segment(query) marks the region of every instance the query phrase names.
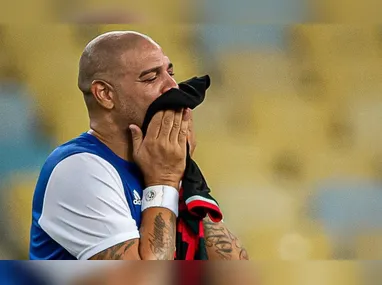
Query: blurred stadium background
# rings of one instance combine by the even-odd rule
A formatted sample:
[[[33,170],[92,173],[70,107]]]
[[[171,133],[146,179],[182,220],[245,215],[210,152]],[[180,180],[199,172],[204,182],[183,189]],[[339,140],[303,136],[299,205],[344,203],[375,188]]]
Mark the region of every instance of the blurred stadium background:
[[[226,221],[244,242],[253,260],[345,260],[382,258],[382,25],[292,24],[315,21],[346,22],[349,14],[363,14],[372,18],[379,9],[364,10],[366,5],[341,6],[328,0],[307,3],[297,0],[271,0],[258,9],[260,0],[235,2],[218,0],[202,1],[170,0],[128,5],[114,0],[103,6],[104,1],[53,1],[39,0],[24,5],[26,19],[31,15],[51,24],[12,24],[13,19],[6,17],[17,11],[16,4],[9,3],[3,12],[3,23],[0,27],[0,240],[0,256],[4,259],[26,259],[28,250],[31,198],[39,170],[48,154],[58,145],[88,129],[88,119],[82,97],[76,86],[78,59],[86,43],[102,32],[114,30],[136,30],[149,35],[160,44],[175,65],[176,79],[180,81],[196,75],[209,74],[213,80],[206,101],[195,112],[198,143],[196,158],[224,212]],[[328,275],[317,269],[309,273],[315,275],[317,284],[357,284],[355,275],[334,270]]]

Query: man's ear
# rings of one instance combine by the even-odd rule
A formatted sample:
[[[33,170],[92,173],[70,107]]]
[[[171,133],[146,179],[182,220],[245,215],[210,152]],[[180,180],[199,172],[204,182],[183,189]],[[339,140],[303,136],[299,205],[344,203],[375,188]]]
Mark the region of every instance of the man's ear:
[[[110,84],[105,81],[101,80],[94,80],[91,85],[91,89],[90,87],[91,92],[98,103],[103,107],[110,110],[114,107],[114,98],[115,94],[114,89]]]

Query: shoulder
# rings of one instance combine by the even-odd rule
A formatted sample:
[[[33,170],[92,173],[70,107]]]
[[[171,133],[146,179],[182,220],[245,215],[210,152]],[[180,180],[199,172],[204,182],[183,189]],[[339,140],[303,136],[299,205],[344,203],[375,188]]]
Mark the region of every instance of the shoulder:
[[[123,186],[121,176],[113,164],[99,153],[96,146],[92,146],[87,142],[77,138],[62,145],[57,148],[50,154],[42,168],[35,189],[33,206],[35,210],[42,210],[43,203],[47,198],[51,197],[50,201],[57,199],[55,198],[74,197],[83,198],[83,195],[99,195],[107,190],[117,192],[119,197],[123,192]]]
[[[85,152],[80,152],[82,153],[77,153],[67,157],[58,162],[54,167],[53,172],[59,172],[62,174],[68,173],[89,174],[96,173],[102,176],[106,176],[106,174],[114,175],[117,172],[114,166],[110,162],[96,154]]]
[[[85,152],[74,154],[60,161],[53,169],[46,186],[47,189],[61,189],[66,192],[73,188],[72,192],[76,189],[80,189],[83,191],[92,191],[93,193],[97,191],[96,189],[102,189],[106,188],[122,190],[123,189],[122,180],[118,172],[112,164],[101,157],[95,154]]]
[[[98,173],[102,170],[108,170],[100,175],[107,177],[107,174],[116,176],[117,172],[111,157],[104,153],[102,145],[94,138],[90,135],[85,133],[65,143],[53,150],[46,160],[41,170],[40,179],[47,182],[53,174],[58,174],[61,176],[72,175],[73,173],[81,174],[88,175],[94,172]]]

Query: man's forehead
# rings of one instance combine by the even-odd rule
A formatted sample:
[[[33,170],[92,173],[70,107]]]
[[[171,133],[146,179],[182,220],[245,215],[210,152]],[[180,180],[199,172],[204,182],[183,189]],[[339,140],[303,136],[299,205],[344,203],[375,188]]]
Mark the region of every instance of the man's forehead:
[[[135,73],[140,73],[144,70],[159,66],[165,65],[169,65],[169,58],[165,55],[160,47],[156,48],[136,48],[132,50],[127,51],[124,56],[126,64],[128,69]]]

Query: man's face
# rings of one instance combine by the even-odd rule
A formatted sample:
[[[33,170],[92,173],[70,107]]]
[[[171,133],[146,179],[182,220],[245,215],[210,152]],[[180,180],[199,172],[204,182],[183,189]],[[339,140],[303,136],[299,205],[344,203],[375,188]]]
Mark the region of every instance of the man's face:
[[[126,52],[122,59],[122,63],[127,73],[120,79],[118,91],[118,102],[116,106],[119,114],[121,116],[130,123],[133,123],[142,126],[147,109],[152,102],[161,95],[172,88],[179,88],[174,78],[174,72],[173,67],[168,57],[164,55],[162,50],[157,44],[145,40],[137,44],[136,48]]]

